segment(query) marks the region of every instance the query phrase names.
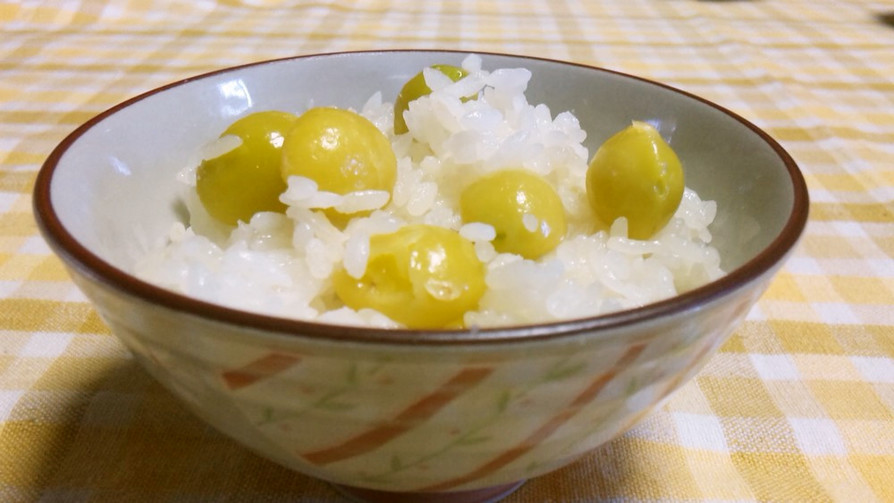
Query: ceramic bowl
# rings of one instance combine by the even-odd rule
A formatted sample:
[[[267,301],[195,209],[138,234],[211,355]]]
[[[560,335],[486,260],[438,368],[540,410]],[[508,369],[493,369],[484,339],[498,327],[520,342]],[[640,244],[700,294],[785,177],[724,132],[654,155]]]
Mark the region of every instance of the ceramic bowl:
[[[182,216],[175,173],[236,117],[257,109],[301,109],[311,98],[315,104],[358,108],[377,89],[389,100],[412,74],[433,63],[458,64],[467,54],[447,51],[383,51],[316,55],[269,61],[204,74],[154,90],[107,110],[72,133],[51,154],[39,174],[34,195],[35,213],[43,234],[107,324],[147,370],[201,418],[250,449],[299,472],[331,482],[353,498],[366,501],[493,502],[525,480],[564,466],[624,432],[693,376],[748,312],[799,239],[807,218],[808,198],[802,176],[790,156],[764,132],[735,114],[705,100],[658,83],[594,67],[527,57],[481,53],[484,68],[525,67],[534,73],[526,95],[531,103],[547,103],[555,113],[571,109],[580,119],[591,153],[610,135],[637,119],[657,125],[684,162],[688,185],[720,208],[712,230],[727,276],[672,299],[614,314],[557,323],[471,331],[416,331],[342,327],[275,318],[213,305],[157,288],[130,275],[134,261]]]

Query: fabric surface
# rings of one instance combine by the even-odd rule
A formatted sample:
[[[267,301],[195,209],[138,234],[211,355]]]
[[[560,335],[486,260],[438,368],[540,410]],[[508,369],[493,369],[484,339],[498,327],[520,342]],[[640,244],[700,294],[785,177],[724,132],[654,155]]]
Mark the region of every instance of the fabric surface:
[[[763,128],[789,151],[805,173],[811,196],[811,219],[801,245],[746,320],[695,379],[628,433],[567,468],[530,481],[504,500],[508,503],[619,501],[894,501],[894,88],[894,1],[846,0],[697,1],[693,0],[432,0],[213,0],[173,1],[0,1],[0,406],[0,501],[128,501],[337,502],[343,499],[326,484],[279,467],[238,446],[195,418],[142,370],[100,320],[38,234],[31,212],[31,192],[36,172],[54,146],[81,123],[114,104],[171,81],[236,64],[309,53],[382,48],[442,48],[541,56],[605,67],[661,81],[720,103]]]

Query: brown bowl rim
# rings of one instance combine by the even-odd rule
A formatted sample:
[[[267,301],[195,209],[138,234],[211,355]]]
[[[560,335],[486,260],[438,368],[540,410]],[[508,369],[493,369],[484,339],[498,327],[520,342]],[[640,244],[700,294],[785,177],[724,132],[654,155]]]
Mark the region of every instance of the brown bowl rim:
[[[323,338],[345,342],[408,345],[454,345],[507,343],[545,339],[620,328],[701,308],[755,281],[781,263],[798,242],[808,220],[809,200],[805,180],[795,161],[782,146],[763,130],[731,110],[701,97],[660,82],[610,69],[556,59],[496,52],[430,49],[387,49],[318,53],[271,59],[227,67],[178,80],[137,95],[100,113],[77,128],[62,140],[42,165],[35,181],[32,205],[38,227],[50,246],[70,267],[129,296],[176,311],[230,325],[288,336]],[[741,123],[767,144],[784,163],[793,188],[792,211],[778,236],[756,256],[719,279],[674,297],[636,308],[590,317],[537,324],[485,328],[429,330],[393,329],[328,324],[278,317],[234,309],[189,297],[142,281],[98,257],[74,238],[67,230],[54,210],[51,199],[51,188],[54,172],[63,154],[86,132],[105,118],[137,102],[169,89],[224,73],[286,61],[325,57],[342,57],[359,54],[385,54],[389,53],[476,54],[487,56],[519,58],[576,67],[610,74],[660,87],[702,103]]]

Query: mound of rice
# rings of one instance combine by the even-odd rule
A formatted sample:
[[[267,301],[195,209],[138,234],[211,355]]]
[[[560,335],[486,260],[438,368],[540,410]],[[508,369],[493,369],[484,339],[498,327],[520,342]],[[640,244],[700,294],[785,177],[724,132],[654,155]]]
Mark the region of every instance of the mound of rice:
[[[135,266],[136,275],[157,285],[210,302],[271,315],[337,324],[395,327],[400,326],[382,314],[369,309],[355,311],[342,305],[331,290],[330,273],[342,264],[351,275],[361,276],[365,268],[371,234],[391,232],[408,223],[426,223],[455,229],[474,243],[479,257],[485,264],[487,288],[477,311],[466,312],[465,325],[482,327],[542,322],[590,316],[640,306],[675,295],[721,276],[720,260],[708,230],[717,210],[714,201],[702,201],[695,192],[686,188],[682,202],[669,224],[649,241],[628,240],[624,218],[607,229],[599,227],[588,204],[585,183],[589,152],[582,144],[586,136],[574,114],[565,111],[553,117],[547,106],[529,104],[524,94],[532,73],[522,68],[483,70],[480,58],[472,54],[461,64],[470,75],[455,83],[435,69],[423,71],[432,94],[411,102],[406,118],[410,133],[394,136],[392,103],[383,102],[380,92],[373,95],[359,111],[388,136],[398,159],[397,181],[392,194],[370,191],[341,195],[319,191],[313,180],[292,176],[281,199],[289,206],[285,214],[261,213],[235,228],[224,227],[206,214],[195,193],[195,165],[181,172],[191,222],[174,224],[165,246],[148,254]],[[459,191],[481,175],[500,169],[521,167],[542,175],[554,185],[567,211],[568,233],[557,249],[535,261],[496,252],[490,242],[495,230],[487,224],[461,222],[458,206]],[[374,209],[368,217],[355,218],[342,230],[331,224],[318,208],[334,207],[346,211]],[[216,155],[235,145],[226,137],[206,151]],[[479,93],[479,99],[463,101],[461,97]]]

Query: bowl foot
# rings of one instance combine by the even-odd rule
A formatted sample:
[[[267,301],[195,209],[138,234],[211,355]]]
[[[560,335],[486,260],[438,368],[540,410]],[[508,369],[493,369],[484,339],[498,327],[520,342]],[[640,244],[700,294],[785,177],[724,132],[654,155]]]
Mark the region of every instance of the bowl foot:
[[[351,500],[358,503],[494,503],[504,498],[520,487],[526,480],[473,490],[433,493],[435,492],[393,492],[376,490],[336,484],[331,484],[337,491]]]

